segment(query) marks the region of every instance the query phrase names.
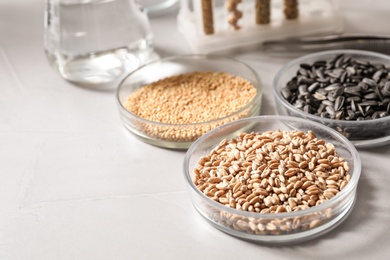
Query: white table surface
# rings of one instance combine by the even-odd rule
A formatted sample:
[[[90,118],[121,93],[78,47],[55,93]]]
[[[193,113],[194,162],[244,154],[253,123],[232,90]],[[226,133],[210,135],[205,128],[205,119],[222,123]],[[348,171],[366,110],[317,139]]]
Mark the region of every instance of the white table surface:
[[[364,165],[358,188],[357,203],[350,217],[336,229],[318,239],[292,246],[271,247],[243,241],[225,234],[213,228],[199,216],[191,205],[182,173],[183,152],[157,148],[141,142],[125,132],[121,126],[113,92],[97,92],[76,87],[61,79],[59,75],[49,67],[43,51],[43,22],[44,0],[0,0],[0,259],[12,260],[73,259],[298,259],[390,259],[390,159],[390,147],[359,150]],[[345,32],[380,33],[390,33],[390,1],[342,0],[341,6],[345,16]],[[271,89],[271,83],[275,73],[291,58],[285,57],[272,57],[258,50],[245,50],[231,55],[248,63],[261,75],[265,90],[261,114],[276,114]],[[176,28],[176,12],[151,17],[152,28],[155,34],[155,46],[161,56],[188,53],[190,49]]]

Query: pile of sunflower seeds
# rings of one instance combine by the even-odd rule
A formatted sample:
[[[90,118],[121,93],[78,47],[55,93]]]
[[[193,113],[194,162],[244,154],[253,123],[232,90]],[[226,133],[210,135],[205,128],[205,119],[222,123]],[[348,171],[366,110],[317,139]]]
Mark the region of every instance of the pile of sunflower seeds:
[[[282,96],[291,104],[302,111],[325,118],[353,121],[354,120],[369,120],[389,116],[390,110],[390,68],[382,64],[375,64],[365,60],[356,59],[346,55],[339,55],[330,61],[320,60],[310,64],[300,64],[300,67],[296,74],[281,91]]]

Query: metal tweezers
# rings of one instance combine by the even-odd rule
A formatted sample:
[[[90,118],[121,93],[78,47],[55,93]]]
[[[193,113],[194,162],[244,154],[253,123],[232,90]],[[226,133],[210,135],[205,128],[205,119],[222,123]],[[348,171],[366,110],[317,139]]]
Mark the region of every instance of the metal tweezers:
[[[386,54],[390,54],[390,37],[384,36],[356,35],[329,35],[325,36],[312,37],[298,38],[293,38],[281,40],[267,41],[263,43],[263,51],[282,52],[301,52],[325,50],[344,49],[353,49],[373,51]]]

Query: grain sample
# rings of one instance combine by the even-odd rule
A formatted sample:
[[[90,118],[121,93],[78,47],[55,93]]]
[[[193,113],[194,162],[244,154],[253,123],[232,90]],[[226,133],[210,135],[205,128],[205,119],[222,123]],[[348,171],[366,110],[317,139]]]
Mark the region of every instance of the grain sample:
[[[203,27],[204,33],[207,35],[214,34],[214,28],[213,9],[213,0],[202,0],[202,9]]]
[[[270,16],[271,12],[270,7],[270,1],[272,0],[256,0],[255,6],[256,20],[256,24],[269,24],[270,22]]]
[[[293,19],[297,19],[299,15],[298,2],[298,0],[284,0],[284,12],[286,19],[292,20]]]
[[[219,125],[248,115],[250,108],[234,115],[230,117],[228,116],[238,111],[247,105],[255,96],[257,91],[253,85],[247,80],[237,76],[222,72],[192,72],[165,78],[142,87],[137,90],[129,96],[125,105],[126,109],[138,117],[152,122],[157,124],[144,124],[137,127],[142,131],[149,136],[164,140],[172,141],[189,142],[195,140],[206,132]],[[191,124],[199,124],[195,126]]]
[[[238,21],[242,18],[243,14],[242,11],[238,10],[238,5],[243,1],[241,0],[227,0],[225,3],[225,7],[226,9],[229,13],[228,22],[230,26],[233,30],[238,30],[241,28],[238,24]]]
[[[267,214],[272,214],[301,211],[322,204],[337,195],[347,184],[351,177],[349,173],[350,168],[345,159],[339,156],[333,144],[317,138],[311,130],[306,133],[294,130],[290,131],[282,131],[276,130],[262,133],[242,133],[230,140],[225,139],[207,155],[202,157],[194,170],[193,182],[199,190],[211,199],[230,208],[256,213]],[[255,217],[251,218],[221,211],[211,218],[237,230],[251,233],[276,235],[284,233],[298,232],[302,230],[314,228],[329,220],[333,217],[332,208],[326,208],[321,211],[314,211],[310,214],[302,214],[302,217],[290,217],[275,219],[269,218],[263,219]]]
[[[329,60],[320,60],[309,63],[300,64],[299,69],[294,76],[281,91],[283,97],[296,108],[310,114],[329,119],[349,121],[359,121],[377,119],[386,117],[390,115],[390,68],[384,64],[369,61],[342,54],[335,57]]]

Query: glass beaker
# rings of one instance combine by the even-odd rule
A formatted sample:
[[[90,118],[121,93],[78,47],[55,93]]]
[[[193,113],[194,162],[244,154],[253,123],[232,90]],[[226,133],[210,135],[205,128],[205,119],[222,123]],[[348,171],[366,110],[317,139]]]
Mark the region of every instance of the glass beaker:
[[[107,89],[112,88],[128,73],[145,63],[158,58],[153,48],[153,36],[151,31],[148,17],[136,0],[46,0],[44,44],[45,51],[51,65],[56,68],[63,78],[77,85],[98,89]]]

